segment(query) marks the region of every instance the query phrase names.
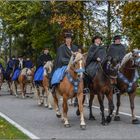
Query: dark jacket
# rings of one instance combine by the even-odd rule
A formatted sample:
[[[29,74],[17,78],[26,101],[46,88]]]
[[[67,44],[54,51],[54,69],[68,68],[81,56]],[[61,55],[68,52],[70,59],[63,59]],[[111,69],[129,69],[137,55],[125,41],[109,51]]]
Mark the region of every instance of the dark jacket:
[[[31,60],[24,60],[23,63],[23,67],[28,68],[33,68],[34,65],[33,64]]]
[[[40,57],[38,59],[37,63],[37,67],[44,66],[44,65],[47,61],[51,61],[52,59],[51,55],[48,53],[47,55],[45,54],[40,55]]]
[[[108,49],[107,55],[113,57],[111,58],[116,58],[120,63],[121,61],[125,55],[126,53],[125,45],[124,47],[122,44],[112,44]]]
[[[74,45],[71,46],[71,49],[70,49],[65,45],[67,44],[63,44],[57,49],[57,53],[54,65],[55,66],[53,71],[57,70],[56,69],[66,65],[68,65],[70,59],[72,54],[72,52],[77,52],[78,51],[78,47]]]
[[[93,78],[95,75],[99,67],[99,62],[97,60],[98,56],[101,60],[100,64],[101,63],[103,63],[107,55],[106,50],[106,48],[102,46],[96,46],[94,43],[89,49],[86,62],[86,73],[87,73],[89,77]]]

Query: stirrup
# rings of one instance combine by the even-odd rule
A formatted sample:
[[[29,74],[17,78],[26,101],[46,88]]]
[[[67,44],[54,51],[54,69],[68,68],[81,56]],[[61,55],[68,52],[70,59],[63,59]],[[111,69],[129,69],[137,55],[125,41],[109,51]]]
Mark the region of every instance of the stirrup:
[[[83,91],[84,94],[86,94],[90,93],[90,89],[88,88],[84,88]]]
[[[116,94],[120,94],[120,90],[119,89],[115,87],[113,90],[113,93]]]

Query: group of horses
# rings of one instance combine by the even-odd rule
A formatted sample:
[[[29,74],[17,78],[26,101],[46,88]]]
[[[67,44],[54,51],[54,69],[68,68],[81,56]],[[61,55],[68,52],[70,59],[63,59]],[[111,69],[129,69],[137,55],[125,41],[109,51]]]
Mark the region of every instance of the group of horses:
[[[94,78],[91,81],[89,86],[90,90],[89,109],[89,120],[96,120],[92,112],[92,103],[95,95],[97,95],[100,106],[100,109],[102,117],[101,124],[105,125],[111,122],[113,116],[114,106],[113,97],[113,93],[114,85],[119,89],[120,93],[116,94],[117,100],[116,106],[117,106],[116,112],[114,118],[115,122],[120,120],[119,113],[120,102],[120,98],[123,93],[127,92],[130,100],[130,105],[132,117],[132,124],[139,124],[140,122],[136,117],[134,111],[134,102],[135,94],[137,86],[138,73],[138,69],[140,66],[140,51],[138,50],[126,54],[120,64],[116,59],[108,57],[105,59],[104,63],[99,62],[99,67]],[[86,95],[83,93],[84,85],[83,79],[85,72],[85,65],[87,54],[82,54],[78,52],[76,53],[72,53],[71,57],[63,78],[59,84],[55,88],[51,93],[49,87],[49,74],[51,73],[53,66],[53,62],[49,61],[44,65],[44,69],[43,80],[40,85],[35,86],[37,92],[38,98],[38,106],[43,104],[50,109],[52,109],[52,104],[49,98],[50,93],[54,100],[53,104],[55,112],[57,117],[62,119],[65,127],[70,127],[70,125],[67,114],[68,112],[68,100],[76,97],[78,100],[78,107],[76,113],[78,115],[80,115],[80,125],[81,129],[86,129],[86,125],[84,115],[84,111],[83,107],[84,101]],[[14,85],[14,90],[10,87],[11,91],[17,96],[17,82],[20,85],[23,99],[25,96],[27,83],[34,84],[33,78],[34,76],[34,69],[30,69],[24,68],[21,72],[19,77],[17,81],[12,81],[9,77],[9,85]],[[108,100],[108,115],[109,116],[105,117],[104,108],[104,99],[105,95]],[[60,112],[58,95],[62,96],[63,100],[62,107],[62,112]],[[0,87],[3,79],[1,71],[0,72]]]

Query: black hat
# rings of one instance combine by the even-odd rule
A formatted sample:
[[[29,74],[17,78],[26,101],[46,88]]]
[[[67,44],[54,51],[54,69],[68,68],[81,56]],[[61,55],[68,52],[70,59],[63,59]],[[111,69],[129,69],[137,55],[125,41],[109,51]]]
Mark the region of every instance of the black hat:
[[[67,38],[72,38],[72,33],[70,32],[65,32],[65,33],[64,37]]]
[[[116,41],[114,40],[121,39],[121,36],[120,35],[116,35],[117,36],[114,36],[113,40]]]
[[[97,35],[93,37],[92,42],[95,43],[93,42],[97,39],[101,39],[102,41],[102,37],[98,35]]]

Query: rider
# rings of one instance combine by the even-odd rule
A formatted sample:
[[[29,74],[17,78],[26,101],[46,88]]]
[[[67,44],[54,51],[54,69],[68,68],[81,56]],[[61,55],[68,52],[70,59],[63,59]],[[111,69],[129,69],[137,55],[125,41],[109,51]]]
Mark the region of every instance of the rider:
[[[13,81],[16,81],[18,78],[20,74],[20,72],[23,67],[23,56],[20,55],[17,59],[14,60],[14,66],[13,70],[14,72],[12,78]]]
[[[88,93],[90,92],[88,87],[89,87],[90,82],[91,84],[91,79],[93,79],[94,78],[99,67],[99,64],[103,62],[106,56],[106,48],[102,46],[101,45],[102,37],[98,35],[95,35],[97,36],[93,37],[92,42],[93,43],[89,49],[88,51],[88,55],[87,56],[85,69],[86,69],[84,80],[84,84],[85,88],[84,89],[84,93]]]
[[[121,62],[126,53],[126,51],[125,46],[121,44],[121,36],[120,35],[116,35],[115,37],[114,35],[113,41],[114,39],[114,43],[109,46],[107,54],[109,54],[107,55],[113,57],[111,58],[116,58],[121,64]]]
[[[121,44],[121,36],[120,35],[116,35],[115,37],[114,35],[113,41],[114,39],[114,43],[109,46],[108,50],[107,55],[113,57],[111,58],[115,58],[118,62],[120,64],[122,60],[126,53],[126,51],[125,46]],[[120,91],[119,90],[115,85],[114,89],[114,93],[118,94]]]
[[[29,56],[28,58],[27,56],[26,60],[23,61],[23,67],[28,68],[30,69],[34,67],[34,66]]]
[[[52,88],[52,92],[54,92],[55,87],[59,82],[60,84],[60,81],[63,76],[69,62],[72,54],[72,52],[78,52],[78,47],[76,45],[72,44],[72,34],[69,30],[68,32],[65,32],[65,43],[60,46],[57,50],[57,53],[55,61],[54,66],[52,73],[52,78],[51,83],[53,87]]]
[[[48,61],[51,61],[52,59],[51,54],[50,56],[49,49],[48,48],[44,48],[43,52],[44,53],[40,55],[37,61],[37,68],[34,76],[34,80],[36,85],[39,85],[40,83],[43,79],[43,72],[44,72],[43,68],[44,64]]]
[[[13,70],[16,60],[15,56],[13,55],[9,60],[7,64],[6,71],[6,77],[5,77],[7,81],[9,79],[11,74],[12,74]]]

